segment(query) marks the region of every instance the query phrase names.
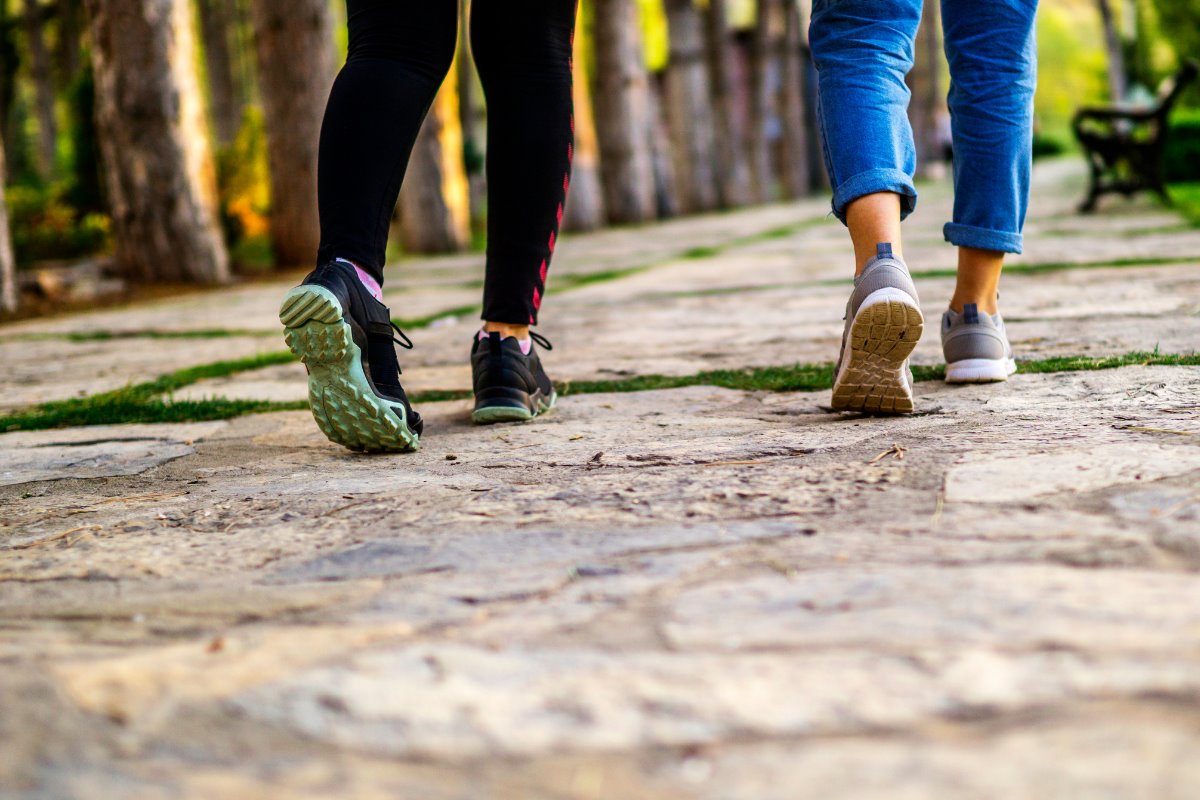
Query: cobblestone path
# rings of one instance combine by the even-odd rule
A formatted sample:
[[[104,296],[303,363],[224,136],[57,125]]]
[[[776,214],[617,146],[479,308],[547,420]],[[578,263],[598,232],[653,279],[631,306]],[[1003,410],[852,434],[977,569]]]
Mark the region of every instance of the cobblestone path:
[[[542,326],[556,345],[546,364],[569,388],[555,413],[528,426],[471,427],[465,361],[482,274],[477,254],[391,266],[387,300],[418,346],[402,363],[428,422],[421,451],[406,456],[360,457],[326,443],[304,409],[303,367],[284,359],[274,311],[286,281],[0,327],[0,412],[11,432],[0,434],[0,796],[19,798],[802,798],[1196,798],[1200,793],[1200,232],[1150,203],[1114,203],[1093,218],[1072,213],[1082,185],[1074,166],[1055,161],[1037,169],[1026,247],[1004,280],[1002,305],[1023,371],[1003,386],[958,387],[922,380],[913,417],[881,420],[828,412],[829,391],[771,391],[828,379],[847,289],[847,237],[820,200],[563,239]],[[929,185],[907,229],[906,251],[930,320],[936,321],[952,287],[953,252],[940,236],[951,203],[946,186]],[[918,377],[935,378],[941,354],[934,324],[917,350]],[[69,413],[107,424],[38,429]]]

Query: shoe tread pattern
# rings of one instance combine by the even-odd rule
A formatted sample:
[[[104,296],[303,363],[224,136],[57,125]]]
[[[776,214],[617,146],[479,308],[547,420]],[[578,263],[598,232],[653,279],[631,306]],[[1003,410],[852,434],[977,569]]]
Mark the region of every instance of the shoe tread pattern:
[[[322,432],[332,441],[358,452],[403,452],[417,449],[419,437],[408,428],[403,407],[374,394],[362,368],[360,348],[354,343],[350,327],[342,318],[342,312],[334,296],[322,287],[303,285],[294,289],[285,297],[280,310],[280,319],[285,326],[285,341],[290,349],[308,368],[309,399],[314,418]]]
[[[851,326],[848,360],[838,377],[833,390],[832,407],[840,411],[855,411],[871,414],[903,414],[913,412],[911,382],[906,361],[916,346],[923,331],[923,318],[919,309],[913,304],[895,299],[886,299],[859,309]]]

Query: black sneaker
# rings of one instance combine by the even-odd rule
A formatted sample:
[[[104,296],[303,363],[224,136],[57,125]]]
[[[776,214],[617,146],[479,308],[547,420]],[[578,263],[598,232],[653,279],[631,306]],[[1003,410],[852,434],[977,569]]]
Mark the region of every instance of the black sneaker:
[[[412,349],[412,343],[391,321],[389,309],[371,295],[350,264],[334,261],[321,266],[307,276],[302,284],[286,293],[278,315],[285,328],[285,342],[307,367],[311,409],[320,429],[332,441],[356,451],[415,451],[423,425],[419,415],[413,411],[399,380],[400,371],[393,343]]]
[[[556,393],[553,385],[543,368],[535,348],[531,345],[529,355],[524,354],[517,339],[513,337],[502,338],[499,332],[491,332],[487,339],[474,338],[471,354],[475,403],[471,421],[482,424],[511,421],[526,421],[550,410],[556,402]],[[536,333],[530,333],[533,341],[551,351],[552,346],[548,340]]]

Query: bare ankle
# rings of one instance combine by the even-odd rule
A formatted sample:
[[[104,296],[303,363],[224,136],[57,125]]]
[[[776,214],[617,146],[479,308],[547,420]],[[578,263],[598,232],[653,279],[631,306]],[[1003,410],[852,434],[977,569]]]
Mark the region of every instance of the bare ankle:
[[[881,192],[858,197],[846,207],[846,219],[854,247],[856,264],[855,275],[859,274],[870,259],[875,256],[877,246],[882,243],[890,243],[894,256],[903,259],[900,229],[901,201],[899,195],[891,192]]]
[[[517,325],[506,323],[484,321],[483,330],[489,333],[494,332],[500,333],[502,338],[514,337],[520,340],[529,338],[529,325]]]
[[[991,314],[997,313],[998,289],[1005,253],[966,247],[960,247],[958,253],[958,266],[956,287],[950,302],[950,308],[957,313],[961,313],[965,304],[975,304],[980,311]]]
[[[990,314],[994,314],[998,313],[998,303],[995,297],[989,299],[980,297],[960,296],[956,294],[950,301],[949,308],[956,313],[962,314],[965,306],[969,304],[975,304],[979,311]]]

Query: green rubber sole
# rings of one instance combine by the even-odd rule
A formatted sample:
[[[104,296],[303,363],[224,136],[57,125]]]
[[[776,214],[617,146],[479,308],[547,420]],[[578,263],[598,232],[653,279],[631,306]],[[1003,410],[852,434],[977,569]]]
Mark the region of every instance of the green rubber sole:
[[[538,416],[549,412],[556,405],[557,393],[553,391],[548,400],[538,400],[536,413],[526,408],[520,407],[498,406],[480,408],[473,411],[471,417],[473,423],[480,424],[488,424],[506,422],[522,422],[531,420]]]
[[[282,301],[278,317],[285,328],[284,339],[290,349],[307,367],[310,406],[317,425],[331,441],[358,452],[404,452],[417,450],[420,438],[408,428],[404,407],[376,395],[363,370],[361,349],[354,343],[350,327],[343,319],[343,311],[337,298],[323,286],[303,285],[289,291]]]

